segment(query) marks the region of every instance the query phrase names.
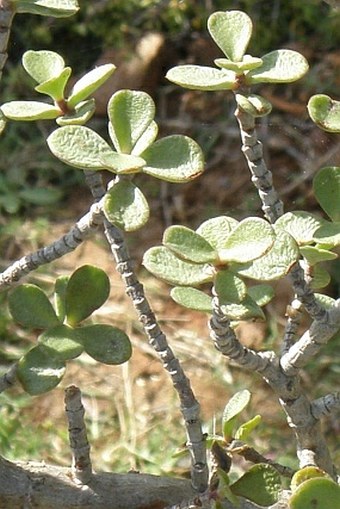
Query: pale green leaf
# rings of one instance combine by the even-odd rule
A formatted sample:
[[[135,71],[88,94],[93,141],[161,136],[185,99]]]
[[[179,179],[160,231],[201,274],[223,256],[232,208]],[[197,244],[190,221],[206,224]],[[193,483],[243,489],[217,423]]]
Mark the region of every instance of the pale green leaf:
[[[104,212],[106,217],[109,221],[125,231],[135,231],[144,225],[149,220],[149,207],[146,199],[144,195],[138,187],[128,180],[121,180],[113,185],[106,195],[104,201]]]
[[[310,285],[313,290],[317,290],[323,288],[325,288],[330,283],[331,279],[330,275],[326,269],[319,265],[315,265],[311,273],[312,279]]]
[[[239,414],[246,408],[249,403],[251,398],[251,394],[249,390],[246,389],[239,391],[233,395],[226,405],[223,412],[222,421],[223,426],[230,421]]]
[[[108,63],[97,67],[86,74],[75,83],[72,89],[68,98],[68,106],[73,109],[79,102],[83,101],[89,97],[93,93],[112,75],[116,68],[116,66],[110,63]]]
[[[241,496],[261,506],[269,506],[274,504],[278,499],[282,488],[280,475],[274,467],[268,464],[258,464],[249,468],[243,476],[231,485],[231,491],[236,495]]]
[[[267,281],[278,279],[286,275],[292,266],[299,258],[299,251],[298,246],[293,237],[284,231],[277,230],[276,235],[276,239],[272,247],[264,256],[245,264],[231,264],[230,269],[239,274],[256,280]]]
[[[197,233],[187,227],[174,225],[166,229],[164,233],[162,243],[169,249],[176,254],[179,258],[196,263],[208,263],[216,260],[216,253],[213,247],[202,237]]]
[[[20,121],[32,121],[39,120],[54,119],[62,114],[59,108],[42,102],[34,101],[11,101],[6,103],[1,106],[2,111],[6,118],[13,120]]]
[[[92,314],[94,310],[98,309],[108,298],[110,290],[110,284],[109,279],[104,270],[91,265],[84,265],[74,271],[69,280],[66,288],[65,299],[65,305],[67,324],[74,326]]]
[[[313,243],[314,239],[313,237],[315,232],[324,223],[323,219],[318,218],[311,214],[303,211],[295,211],[286,213],[277,220],[274,228],[284,230],[290,234],[300,246]]]
[[[237,103],[240,108],[254,117],[260,117],[268,115],[272,109],[272,105],[268,100],[261,96],[254,94],[250,94],[246,96],[242,94],[235,94],[235,98]]]
[[[235,435],[235,439],[238,440],[245,442],[248,440],[249,436],[254,429],[259,425],[262,419],[261,415],[256,415],[251,419],[244,423],[236,430]]]
[[[228,270],[218,270],[214,283],[215,289],[219,299],[220,304],[233,303],[240,303],[246,296],[247,292],[247,288],[244,282],[237,276],[233,273]]]
[[[210,296],[199,290],[195,288],[189,287],[174,287],[170,293],[171,298],[177,303],[182,306],[193,310],[200,311],[208,313],[212,313],[212,300]]]
[[[223,69],[231,70],[239,74],[243,73],[244,71],[254,69],[262,65],[262,58],[253,57],[249,55],[244,55],[242,61],[235,62],[225,58],[219,58],[214,60],[215,65]]]
[[[18,13],[28,13],[56,17],[68,17],[76,13],[79,9],[78,0],[13,0],[15,5],[15,11]]]
[[[249,85],[263,82],[280,83],[292,82],[301,78],[308,70],[308,62],[301,54],[295,51],[287,49],[281,49],[270,52],[262,57],[263,64],[257,68],[250,71],[246,74],[246,81]]]
[[[84,350],[82,343],[78,339],[77,330],[64,325],[59,325],[43,332],[38,338],[38,342],[49,348],[53,354],[55,356],[65,361],[78,357]]]
[[[340,245],[340,222],[336,222],[332,223],[325,221],[324,222],[321,227],[316,230],[313,236],[313,240],[317,243],[319,248],[327,249],[331,249],[339,245]]]
[[[224,303],[220,305],[223,314],[233,321],[240,321],[252,319],[253,320],[264,320],[265,316],[260,306],[248,295],[247,295],[242,302],[238,303]]]
[[[316,508],[325,509],[340,509],[340,486],[332,480],[322,477],[314,477],[302,483],[293,493],[289,500],[289,505],[290,509],[312,509]]]
[[[80,328],[77,331],[78,338],[80,338],[83,344],[86,353],[99,362],[111,365],[117,365],[128,361],[132,353],[131,343],[127,335],[121,330],[110,325],[100,324],[91,325]]]
[[[216,69],[212,67],[193,65],[180,65],[169,70],[166,75],[166,78],[170,81],[185,88],[207,91],[224,90],[228,90],[233,89],[236,83],[236,76],[235,72],[226,70]]]
[[[328,96],[323,94],[313,95],[310,99],[307,106],[309,114],[312,120],[321,128],[326,131],[336,133],[340,132],[340,101],[333,100]]]
[[[315,478],[326,478],[331,479],[331,477],[324,471],[317,467],[310,465],[297,470],[294,474],[291,480],[290,489],[294,491],[304,482],[310,479]]]
[[[42,329],[52,327],[60,324],[55,312],[50,302],[44,292],[38,287],[32,284],[24,284],[17,287],[10,292],[8,301],[10,312],[14,320],[24,326],[36,329]]]
[[[212,280],[214,272],[214,268],[209,264],[195,264],[180,259],[173,253],[163,246],[158,246],[150,248],[144,255],[143,264],[147,270],[157,277],[171,284],[185,286],[196,286]]]
[[[155,104],[151,97],[146,93],[141,91],[122,90],[115,93],[111,98],[108,105],[108,114],[111,125],[109,132],[113,143],[118,152],[130,154],[136,143],[146,130],[154,119],[155,113]]]
[[[252,32],[252,21],[246,13],[236,10],[223,12],[221,11],[215,12],[208,18],[208,30],[213,39],[223,52],[231,61],[238,62],[242,60],[249,42]]]
[[[31,349],[24,357],[19,360],[17,371],[17,376],[25,391],[31,395],[37,395],[42,394],[56,387],[62,379],[65,373],[66,368],[64,360],[54,354],[55,352],[42,344],[41,344]]]
[[[43,82],[39,85],[35,87],[35,90],[40,93],[48,95],[55,101],[60,101],[64,99],[64,93],[66,85],[69,79],[72,72],[71,67],[65,67],[62,71],[58,76],[50,78],[49,80]]]
[[[219,217],[211,218],[204,222],[197,228],[196,232],[208,241],[214,248],[218,250],[224,245],[228,238],[230,234],[236,227],[240,223],[235,219],[228,216],[217,216]]]
[[[22,59],[23,66],[29,75],[39,84],[60,76],[64,69],[65,63],[62,57],[58,54],[52,51],[43,50],[37,51],[30,50],[25,52]]]
[[[90,99],[80,103],[76,105],[74,110],[67,114],[61,116],[56,119],[57,124],[61,126],[72,125],[84,125],[92,117],[95,112],[95,99]]]
[[[313,180],[313,186],[314,194],[320,205],[323,209],[333,221],[340,221],[340,167],[333,166],[331,167],[325,167],[319,170]]]
[[[158,126],[156,122],[152,121],[149,125],[148,127],[137,141],[132,150],[130,154],[138,156],[143,152],[154,142],[157,137],[158,133]],[[111,126],[111,124],[109,124],[109,129]]]
[[[324,249],[323,249],[318,246],[311,246],[303,246],[299,249],[302,255],[307,261],[308,265],[312,266],[320,262],[332,260],[336,259],[338,257],[337,253]]]
[[[270,302],[275,295],[275,293],[272,287],[268,285],[264,284],[260,284],[258,285],[252,286],[247,289],[247,292],[250,297],[255,301],[257,305],[261,307],[264,306]]]
[[[140,155],[146,161],[143,172],[165,181],[174,182],[188,182],[199,176],[204,171],[204,158],[202,150],[196,142],[187,136],[179,135],[172,135],[159,140],[154,143]]]
[[[222,263],[234,261],[244,263],[264,255],[273,245],[275,238],[275,233],[271,225],[266,221],[260,218],[254,217],[243,219],[230,234],[223,245],[222,245],[218,251],[219,258]]]

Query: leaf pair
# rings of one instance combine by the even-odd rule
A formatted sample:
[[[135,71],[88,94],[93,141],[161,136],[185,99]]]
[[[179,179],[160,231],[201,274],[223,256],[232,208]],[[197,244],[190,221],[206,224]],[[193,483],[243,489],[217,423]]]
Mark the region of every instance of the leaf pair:
[[[143,263],[150,272],[171,284],[178,285],[171,292],[172,298],[178,303],[188,308],[208,312],[212,312],[212,298],[194,287],[213,281],[223,312],[233,320],[264,317],[261,307],[273,297],[273,290],[267,285],[260,285],[247,289],[242,277],[266,281],[283,277],[298,258],[298,248],[293,238],[285,232],[276,233],[272,226],[265,220],[258,218],[248,218],[238,223],[233,217],[221,216],[205,221],[196,231],[180,226],[172,226],[165,231],[163,238],[163,246],[152,247],[144,255]]]
[[[28,13],[42,15],[46,16],[61,17],[67,17],[72,15],[76,13],[79,9],[78,0],[11,0],[16,13]]]
[[[293,476],[291,486],[293,492],[289,500],[289,507],[292,509],[310,509],[318,507],[324,509],[340,509],[340,487],[337,483],[333,481],[327,473],[313,466],[308,466],[296,472]]]
[[[38,344],[20,359],[18,365],[17,376],[23,387],[27,392],[33,395],[40,394],[52,389],[59,384],[66,370],[66,361],[76,358],[84,351],[98,361],[108,364],[119,364],[128,360],[131,355],[131,345],[129,339],[123,331],[109,325],[102,324],[79,326],[80,322],[87,318],[107,300],[110,288],[109,281],[104,271],[93,266],[85,265],[76,270],[70,277],[61,277],[57,279],[55,286],[55,310],[44,292],[37,286],[29,284],[19,286],[10,293],[9,300],[9,309],[14,319],[23,326],[35,329],[46,329],[38,336]]]
[[[70,67],[66,67],[63,58],[55,52],[43,50],[37,51],[30,50],[24,53],[22,61],[25,69],[38,85],[34,88],[37,92],[47,95],[54,101],[54,105],[43,102],[35,101],[11,101],[1,106],[2,113],[8,119],[20,121],[29,121],[49,119],[55,119],[59,125],[68,125],[72,124],[83,125],[90,119],[96,109],[94,99],[88,99],[110,76],[116,68],[113,64],[106,64],[98,67],[88,73],[75,83],[68,97],[65,96],[65,90],[68,84],[72,71]]]
[[[175,134],[155,141],[158,133],[158,126],[154,120],[155,106],[150,96],[144,92],[127,90],[122,90],[112,96],[108,105],[108,131],[115,150],[100,136],[92,130],[83,126],[66,126],[56,130],[49,136],[47,143],[52,153],[62,161],[77,168],[93,170],[107,170],[119,176],[105,197],[104,210],[107,219],[126,231],[136,230],[145,224],[149,216],[149,207],[143,192],[130,180],[129,175],[144,173],[168,182],[187,182],[201,174],[204,168],[204,161],[201,149],[191,138]]]

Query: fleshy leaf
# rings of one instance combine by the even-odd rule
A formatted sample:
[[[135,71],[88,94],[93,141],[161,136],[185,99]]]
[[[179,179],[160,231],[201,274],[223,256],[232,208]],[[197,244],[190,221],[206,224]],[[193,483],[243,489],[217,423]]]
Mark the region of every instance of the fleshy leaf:
[[[316,231],[325,221],[313,215],[303,211],[295,211],[286,213],[277,220],[274,226],[289,233],[295,240],[299,245],[304,245],[309,244],[313,242],[313,236]]]
[[[63,377],[66,369],[65,363],[60,357],[55,356],[55,352],[44,345],[40,344],[29,351],[25,356],[21,358],[18,364],[17,375],[19,380],[25,391],[31,395],[37,395],[45,393],[54,388],[59,384]]]
[[[270,52],[262,57],[263,64],[257,68],[250,71],[246,74],[246,81],[249,85],[263,82],[282,83],[292,82],[301,78],[308,70],[308,62],[301,54],[295,51],[287,49],[281,49]]]
[[[333,132],[337,133],[340,132],[340,101],[333,100],[328,96],[323,94],[313,95],[310,99],[307,106],[309,114],[312,120],[322,129],[329,132]]]
[[[110,325],[100,324],[96,324],[83,327],[77,330],[78,337],[81,338],[85,351],[93,358],[99,362],[106,364],[113,365],[121,364],[127,361],[131,357],[132,351],[131,343],[127,335],[121,330]]]
[[[260,306],[248,295],[247,295],[242,302],[238,303],[221,303],[221,309],[224,315],[228,317],[231,321],[239,321],[252,319],[255,320],[264,320],[265,316]]]
[[[64,97],[64,93],[66,85],[69,79],[72,72],[71,67],[65,67],[59,75],[41,83],[41,84],[35,87],[35,90],[40,93],[48,95],[55,101],[61,101]]]
[[[331,479],[329,475],[324,471],[317,467],[311,466],[307,466],[295,472],[292,478],[291,483],[291,490],[294,491],[304,482],[310,479],[315,478],[327,478]]]
[[[95,99],[90,99],[80,103],[76,105],[75,109],[71,112],[65,115],[60,116],[56,120],[57,124],[61,126],[72,125],[84,125],[92,117],[95,112]]]
[[[318,265],[317,265],[313,267],[312,278],[312,280],[310,284],[311,288],[315,290],[320,289],[325,287],[330,283],[331,279],[330,275],[322,266]]]
[[[52,51],[44,50],[36,51],[30,50],[25,52],[22,59],[23,66],[29,75],[39,84],[41,84],[47,81],[60,76],[64,69],[65,63],[62,57],[58,54]]]
[[[15,0],[15,11],[19,13],[28,13],[42,15],[46,16],[61,17],[68,17],[76,13],[79,9],[78,0]]]
[[[333,221],[340,221],[340,202],[339,198],[340,194],[340,167],[334,167],[325,167],[319,170],[315,177],[314,176],[313,185],[314,195],[323,209]]]
[[[260,284],[248,288],[247,291],[248,295],[255,301],[258,306],[264,306],[270,302],[275,295],[275,293],[272,287],[268,285],[264,284]]]
[[[64,321],[66,314],[65,304],[66,294],[66,290],[67,286],[70,276],[60,276],[55,280],[54,300],[55,308],[58,319],[62,322]]]
[[[54,119],[58,117],[61,113],[60,109],[48,104],[42,102],[34,101],[11,101],[6,103],[1,106],[2,111],[6,118],[13,120],[20,121],[28,121],[41,120]]]
[[[340,222],[336,222],[332,223],[324,221],[321,227],[316,230],[313,236],[313,240],[317,243],[319,248],[327,249],[331,249],[339,245],[340,245]]]
[[[143,152],[154,142],[157,137],[158,133],[158,126],[156,122],[152,121],[149,125],[148,127],[137,141],[132,150],[131,154],[134,155],[139,155]],[[111,124],[109,124],[110,128]]]
[[[223,434],[225,440],[229,440],[232,436],[232,429],[234,425],[234,418],[242,412],[246,408],[250,401],[251,397],[251,393],[247,389],[236,392],[231,398],[226,405],[224,409],[222,418]]]
[[[244,55],[242,61],[235,62],[225,58],[219,58],[214,60],[215,65],[223,69],[231,70],[239,74],[243,73],[244,71],[254,69],[262,65],[262,58],[253,57],[249,55]]]
[[[245,219],[239,223],[235,229],[231,232],[223,246],[222,245],[218,251],[218,255],[221,262],[238,261],[236,262],[245,263],[258,258],[263,255],[270,249],[274,242],[275,238],[275,233],[271,225],[266,221],[260,218],[254,217],[255,218],[250,217]]]
[[[239,223],[236,219],[228,216],[220,216],[213,218],[209,219],[201,224],[197,229],[196,232],[204,238],[216,249],[220,249],[225,243],[231,232],[236,228]]]
[[[77,330],[64,325],[60,325],[44,331],[37,340],[42,344],[50,349],[55,354],[53,355],[65,361],[76,358],[82,353],[84,349],[82,343],[78,341]]]
[[[262,419],[261,415],[257,415],[248,421],[244,423],[236,430],[235,435],[235,439],[238,440],[245,442],[247,441],[249,436],[254,429],[259,425]]]
[[[106,217],[109,221],[125,231],[134,231],[140,228],[148,221],[149,215],[149,207],[146,199],[142,191],[129,180],[121,180],[113,185],[106,195],[104,201],[104,212]]]
[[[9,295],[9,309],[13,319],[22,325],[31,328],[42,329],[52,327],[60,324],[56,314],[50,302],[44,292],[38,287],[32,284],[24,284],[15,288]]]
[[[143,172],[165,181],[174,182],[187,182],[199,176],[204,171],[204,157],[201,149],[197,143],[189,137],[181,135],[173,135],[161,139],[152,144],[152,145],[140,155],[146,162]]]
[[[184,261],[180,259],[173,253],[163,246],[158,246],[150,248],[144,255],[143,264],[147,270],[157,277],[171,284],[185,286],[196,286],[212,280],[214,272],[214,270],[212,266],[208,264],[196,264]]]
[[[76,270],[71,276],[66,289],[65,300],[66,316],[68,325],[74,326],[92,314],[92,312],[100,307],[108,298],[110,290],[110,283],[108,277],[105,272],[101,269],[91,265],[84,265]]]
[[[272,466],[267,464],[258,464],[253,466],[239,479],[235,483],[231,485],[231,491],[238,496],[242,496],[247,499],[252,501],[261,506],[269,506],[274,504],[278,500],[281,489],[282,489],[280,476],[276,469]],[[308,509],[305,506],[304,509]]]
[[[289,499],[289,505],[290,509],[340,509],[340,486],[330,479],[322,477],[315,477],[304,482],[298,487]]]
[[[147,93],[140,91],[122,90],[115,93],[111,98],[108,105],[108,114],[110,121],[110,135],[113,143],[117,151],[121,153],[130,154],[139,138],[142,136],[153,120],[155,115],[155,105],[151,97]]]
[[[180,65],[169,70],[166,75],[166,78],[170,81],[180,86],[190,89],[207,91],[224,90],[228,90],[233,89],[236,85],[236,76],[235,72],[226,70],[216,69],[212,67],[193,65]]]
[[[176,254],[179,258],[196,263],[208,263],[216,260],[216,253],[213,247],[202,237],[188,227],[175,225],[168,227],[164,233],[162,242],[167,248]]]
[[[307,261],[310,266],[312,266],[320,262],[325,261],[333,260],[338,257],[337,253],[324,249],[323,249],[318,246],[313,246],[307,245],[309,246],[304,246],[300,248],[300,252]]]
[[[231,61],[238,62],[242,60],[249,42],[252,32],[252,21],[246,13],[236,10],[223,12],[221,11],[215,12],[208,18],[208,30],[213,39],[223,52]]]
[[[246,264],[231,264],[230,269],[239,274],[256,280],[267,281],[278,279],[286,275],[292,266],[299,258],[299,251],[298,246],[293,237],[284,231],[277,230],[276,235],[276,239],[271,249],[263,256]]]
[[[246,96],[242,94],[236,94],[235,97],[237,103],[239,107],[254,117],[260,117],[268,115],[272,109],[272,105],[268,100],[261,96],[254,94],[250,94]]]
[[[231,303],[241,303],[246,296],[247,292],[247,288],[244,282],[238,277],[234,274],[228,270],[221,270],[217,273],[214,284],[216,292],[218,296],[220,304]]]
[[[86,74],[75,83],[68,98],[68,106],[73,109],[78,103],[86,99],[95,91],[112,75],[116,68],[116,66],[110,63],[108,63],[97,67]]]
[[[195,288],[189,287],[174,287],[170,293],[171,298],[177,303],[182,306],[193,310],[200,311],[208,313],[212,313],[212,306],[211,297],[203,292]]]

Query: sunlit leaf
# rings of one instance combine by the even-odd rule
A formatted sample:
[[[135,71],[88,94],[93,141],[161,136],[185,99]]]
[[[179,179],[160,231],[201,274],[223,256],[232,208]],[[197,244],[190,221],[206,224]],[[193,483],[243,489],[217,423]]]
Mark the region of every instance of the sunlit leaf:
[[[116,68],[113,64],[109,63],[97,67],[86,74],[75,83],[68,98],[68,106],[73,109],[78,103],[85,100],[92,94],[112,75]]]
[[[212,313],[212,300],[210,296],[199,290],[195,288],[189,287],[174,287],[170,293],[171,298],[177,303],[187,308],[208,313]]]
[[[223,314],[233,321],[239,321],[252,319],[253,320],[264,320],[265,316],[260,306],[248,295],[239,303],[234,303],[230,302],[221,303],[220,307]]]
[[[208,18],[208,30],[213,39],[227,57],[232,61],[238,62],[242,60],[250,39],[252,32],[252,21],[246,13],[236,10],[223,12],[221,11],[215,12]]]
[[[257,415],[248,421],[244,423],[236,430],[234,439],[238,440],[242,440],[241,441],[245,442],[248,440],[249,436],[254,429],[259,425],[262,419],[261,415]]]
[[[234,426],[234,418],[242,412],[246,408],[250,401],[251,397],[251,393],[247,389],[236,392],[231,398],[226,405],[223,412],[222,421],[223,431],[223,435],[225,439],[229,439],[232,435],[232,430],[230,425]]]
[[[261,117],[269,114],[272,110],[272,106],[270,102],[262,96],[254,94],[245,95],[243,94],[235,94],[235,98],[237,103],[239,107],[254,117]]]
[[[21,13],[28,13],[56,17],[68,17],[76,13],[79,9],[78,0],[14,0],[16,12]]]
[[[163,244],[180,258],[196,263],[204,263],[213,262],[216,258],[216,253],[212,246],[202,237],[197,233],[187,227],[174,225],[166,229],[163,236]]]
[[[249,84],[254,84],[263,82],[280,83],[292,82],[301,78],[308,70],[308,62],[301,54],[295,51],[287,49],[280,49],[271,52],[261,57],[264,64],[250,71],[246,75],[246,82]]]
[[[65,88],[70,76],[72,71],[70,67],[66,67],[59,75],[41,83],[41,84],[35,87],[35,90],[40,93],[48,95],[55,101],[59,101],[64,98],[64,94]]]
[[[241,75],[244,71],[254,69],[262,65],[262,58],[253,57],[249,55],[244,55],[242,61],[232,61],[228,59],[224,58],[219,58],[214,60],[215,65],[223,69],[231,70]]]
[[[289,233],[295,240],[299,245],[304,245],[312,243],[314,234],[319,227],[323,224],[324,220],[304,211],[295,211],[286,213],[277,220],[274,226]]]
[[[325,509],[337,509],[340,507],[339,503],[340,497],[340,486],[332,480],[322,477],[315,477],[305,481],[295,490],[289,500],[289,505],[290,509],[312,509],[316,508]]]
[[[54,310],[50,302],[44,292],[38,287],[32,284],[23,284],[13,289],[9,295],[9,309],[13,319],[22,325],[31,328],[42,329],[52,327],[60,323]]]
[[[121,180],[113,185],[111,189],[106,193],[104,201],[104,212],[106,217],[109,221],[125,231],[134,231],[140,228],[148,221],[149,215],[149,207],[146,199],[142,191],[129,180]]]
[[[221,248],[226,242],[231,232],[235,229],[238,224],[237,220],[231,217],[227,216],[217,216],[219,217],[211,218],[204,222],[197,228],[196,232],[204,238],[217,250]]]
[[[317,94],[310,98],[307,106],[309,114],[312,120],[321,128],[326,131],[336,133],[340,132],[340,101],[333,100],[329,96],[322,94]]]
[[[235,72],[222,69],[216,69],[212,67],[193,65],[180,65],[169,70],[166,75],[166,78],[170,81],[185,88],[208,91],[233,89],[236,83],[236,76]]]
[[[149,125],[148,127],[137,141],[134,146],[131,152],[132,155],[137,155],[137,156],[141,154],[154,142],[157,137],[158,133],[158,126],[156,122],[152,121]],[[111,124],[108,125],[111,126]]]
[[[312,246],[308,245],[300,247],[300,251],[304,258],[307,260],[308,264],[312,266],[319,262],[333,260],[338,257],[337,253],[321,248],[317,246]]]
[[[319,248],[327,249],[331,249],[339,245],[340,245],[340,222],[335,222],[331,223],[325,220],[322,225],[315,232],[313,236],[313,240],[317,243]]]
[[[332,220],[340,222],[340,167],[325,167],[319,170],[313,180],[313,188],[315,196],[322,208]]]
[[[249,468],[243,476],[231,485],[231,491],[235,494],[252,501],[261,506],[269,506],[274,504],[278,499],[282,488],[280,475],[274,467],[268,464],[258,464]]]
[[[99,324],[82,327],[77,331],[78,338],[81,338],[84,348],[88,355],[89,355],[99,362],[106,364],[115,365],[124,363],[131,357],[132,351],[131,343],[127,335],[121,330],[110,325]]]
[[[30,76],[39,84],[60,76],[64,69],[65,63],[63,59],[59,54],[52,51],[44,50],[37,51],[29,50],[24,53],[22,60],[23,66]]]
[[[1,106],[2,111],[6,118],[13,120],[20,121],[30,121],[41,120],[54,119],[62,114],[59,108],[42,102],[34,101],[11,101],[6,103]]]

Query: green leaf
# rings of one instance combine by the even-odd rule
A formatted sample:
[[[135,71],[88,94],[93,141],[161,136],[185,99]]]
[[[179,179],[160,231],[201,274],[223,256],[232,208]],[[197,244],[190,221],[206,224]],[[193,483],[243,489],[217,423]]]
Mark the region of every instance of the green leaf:
[[[95,99],[90,99],[80,103],[76,105],[75,109],[67,114],[61,116],[56,119],[57,124],[61,126],[72,125],[83,125],[92,117],[95,112]]]
[[[70,277],[71,276],[60,276],[55,280],[54,300],[55,308],[58,319],[62,322],[64,321],[66,314],[65,299],[66,301],[66,290]]]
[[[31,395],[37,395],[42,394],[56,387],[62,379],[65,373],[66,368],[64,360],[54,354],[56,352],[41,344],[31,349],[25,356],[21,358],[18,364],[17,375],[18,378],[25,391]]]
[[[180,258],[195,263],[208,263],[216,260],[216,253],[213,247],[202,237],[197,233],[187,227],[174,225],[166,229],[163,236],[163,244]]]
[[[273,466],[266,464],[258,464],[253,466],[239,479],[235,483],[231,485],[231,491],[235,494],[243,497],[261,506],[269,506],[274,504],[278,500],[281,489],[282,489],[280,476],[277,471]],[[304,509],[308,509],[305,506]]]
[[[156,122],[152,121],[148,127],[137,141],[132,150],[131,154],[139,156],[141,154],[154,142],[157,137],[158,133],[158,126]],[[111,124],[109,124],[110,128]]]
[[[100,307],[108,298],[110,290],[110,283],[108,277],[105,272],[101,269],[91,265],[84,265],[77,269],[70,277],[66,290],[65,300],[66,316],[68,325],[74,326],[92,314],[92,312]]]
[[[134,231],[145,225],[149,218],[149,208],[148,203],[142,191],[129,180],[121,180],[114,184],[105,196],[103,209],[106,217],[109,221],[125,231]]]
[[[300,246],[313,243],[314,239],[313,237],[315,232],[324,223],[323,219],[318,218],[311,214],[303,211],[295,211],[286,213],[277,220],[275,224],[275,228],[278,228],[287,232],[291,235]]]
[[[127,335],[121,330],[113,326],[102,324],[97,324],[84,327],[77,330],[78,337],[81,338],[85,351],[93,358],[99,362],[106,364],[115,365],[124,363],[131,357],[132,351],[131,343]]]
[[[65,63],[62,57],[58,54],[52,51],[43,50],[37,51],[30,50],[25,52],[22,59],[23,66],[27,72],[37,83],[41,84],[54,78],[59,78],[63,72],[65,67]]]
[[[35,90],[40,93],[48,95],[55,101],[60,101],[64,99],[64,93],[66,85],[72,72],[71,67],[66,67],[59,75],[48,80],[35,87]]]
[[[296,81],[302,77],[308,70],[308,62],[301,54],[295,51],[286,49],[281,49],[270,52],[262,57],[263,63],[261,66],[248,72],[246,76],[246,81],[249,85],[263,82],[278,83],[284,83]]]
[[[14,0],[15,8],[16,13],[28,13],[42,15],[46,16],[61,17],[68,17],[76,13],[79,9],[78,0]]]
[[[177,303],[182,306],[193,310],[200,311],[208,313],[212,313],[212,300],[210,296],[199,290],[195,288],[189,287],[174,287],[170,293],[171,298]]]
[[[315,477],[304,482],[299,486],[289,499],[289,505],[290,509],[340,509],[340,486],[330,479],[321,477]]]
[[[260,284],[248,288],[247,291],[249,296],[255,301],[257,305],[262,307],[263,306],[269,303],[275,295],[275,293],[272,287],[268,285],[264,284]]]
[[[251,419],[244,423],[239,427],[235,433],[235,439],[238,440],[245,442],[248,440],[249,436],[254,429],[259,425],[262,419],[261,415],[256,415]]]
[[[32,284],[24,284],[15,288],[9,295],[9,309],[13,319],[22,325],[31,328],[42,329],[52,327],[60,323],[50,302],[44,292],[38,287]]]
[[[262,58],[253,57],[249,55],[244,55],[242,61],[235,62],[225,58],[219,58],[214,60],[215,65],[223,69],[231,70],[238,74],[242,74],[244,71],[254,69],[262,65]]]
[[[233,89],[236,85],[236,74],[232,71],[217,69],[211,67],[194,65],[180,65],[169,70],[166,75],[166,78],[170,81],[182,87],[190,89],[207,91],[224,90],[228,90]]]
[[[331,249],[339,245],[340,245],[340,222],[336,222],[332,223],[324,221],[321,227],[316,230],[313,236],[313,240],[317,243],[319,248],[327,249]]]
[[[41,120],[54,119],[58,117],[61,113],[60,109],[56,107],[42,102],[34,101],[11,101],[6,103],[1,106],[2,111],[6,118],[13,120],[20,121],[28,121]]]
[[[317,467],[311,466],[307,466],[295,472],[292,478],[291,483],[291,490],[294,491],[304,482],[310,479],[315,478],[326,478],[331,479],[329,475],[324,471]]]
[[[219,467],[216,472],[219,480],[218,493],[219,497],[225,498],[231,503],[233,507],[238,508],[240,507],[240,499],[231,492],[230,486],[230,482],[228,474]],[[222,504],[218,507],[216,503],[216,509],[222,509],[226,505]]]
[[[233,303],[241,303],[246,296],[247,292],[247,288],[244,282],[238,277],[234,274],[228,270],[221,270],[217,273],[214,284],[216,292],[218,296],[220,304]]]
[[[234,418],[237,416],[246,408],[250,401],[251,397],[251,393],[247,389],[236,392],[231,398],[226,405],[223,412],[222,419],[223,435],[226,440],[232,437],[232,429],[230,425],[234,426]]]
[[[73,108],[80,102],[85,100],[92,94],[112,75],[116,68],[116,66],[110,63],[108,63],[97,67],[86,74],[75,83],[68,98],[67,102],[69,107]]]
[[[136,143],[146,130],[154,119],[155,113],[155,105],[151,97],[147,93],[140,91],[122,90],[115,93],[111,98],[108,105],[108,114],[111,126],[110,131],[110,135],[113,143],[118,152],[123,153],[130,154]]]
[[[50,188],[32,188],[28,187],[23,189],[18,192],[18,196],[23,200],[29,203],[36,204],[34,205],[48,206],[58,202],[63,196],[63,190],[55,188],[48,189]]]
[[[260,117],[268,115],[272,111],[272,106],[270,102],[262,96],[254,94],[245,95],[241,94],[235,94],[235,98],[238,106],[246,112],[254,117]]]
[[[144,254],[143,263],[147,270],[157,277],[171,284],[185,286],[196,286],[212,280],[214,272],[214,268],[209,264],[196,264],[184,261],[180,259],[173,253],[163,246],[157,246],[151,248]]]
[[[249,42],[252,32],[252,21],[246,13],[236,10],[224,12],[220,11],[213,13],[208,20],[208,31],[215,42],[223,52],[231,61],[238,62],[242,60]]]
[[[316,265],[317,263],[336,259],[338,257],[337,253],[324,249],[323,249],[318,246],[306,246],[300,247],[300,251],[302,255],[307,261],[310,266]]]
[[[273,245],[275,238],[275,233],[271,225],[266,221],[260,218],[252,217],[242,220],[230,234],[224,244],[218,251],[218,255],[221,262],[227,262],[234,261],[244,263],[258,258],[266,253]]]
[[[329,132],[333,132],[337,133],[340,132],[340,101],[333,100],[328,96],[323,94],[313,95],[310,99],[307,106],[309,114],[312,120],[322,129]]]
[[[204,171],[204,158],[202,150],[196,142],[187,136],[179,135],[172,135],[159,140],[154,143],[147,149],[141,155],[146,162],[143,172],[165,181],[173,182],[177,183],[190,181],[199,176]]]
[[[209,219],[201,224],[197,229],[196,232],[208,241],[214,248],[218,250],[224,245],[228,238],[231,232],[236,228],[239,223],[236,219],[228,216],[220,216],[213,218]]]
[[[324,268],[319,265],[313,266],[312,279],[310,285],[313,290],[320,289],[326,287],[330,283],[331,279],[330,274]]]
[[[313,186],[314,194],[320,205],[332,220],[340,222],[340,202],[339,198],[340,194],[340,167],[325,167],[319,170],[313,180]]]
[[[78,339],[78,331],[65,325],[59,325],[45,331],[38,337],[38,341],[42,344],[47,347],[53,352],[55,356],[65,361],[78,357],[84,350],[82,343]]]
[[[249,320],[250,319],[255,320],[257,319],[262,321],[266,318],[262,310],[254,300],[248,295],[247,295],[242,302],[238,303],[221,303],[221,310],[225,316],[227,316],[230,320],[235,321]]]
[[[231,264],[230,269],[243,276],[262,281],[268,281],[278,279],[286,275],[292,266],[298,259],[300,255],[298,246],[293,237],[284,231],[277,230],[276,235],[276,239],[271,249],[263,256],[246,264]]]

